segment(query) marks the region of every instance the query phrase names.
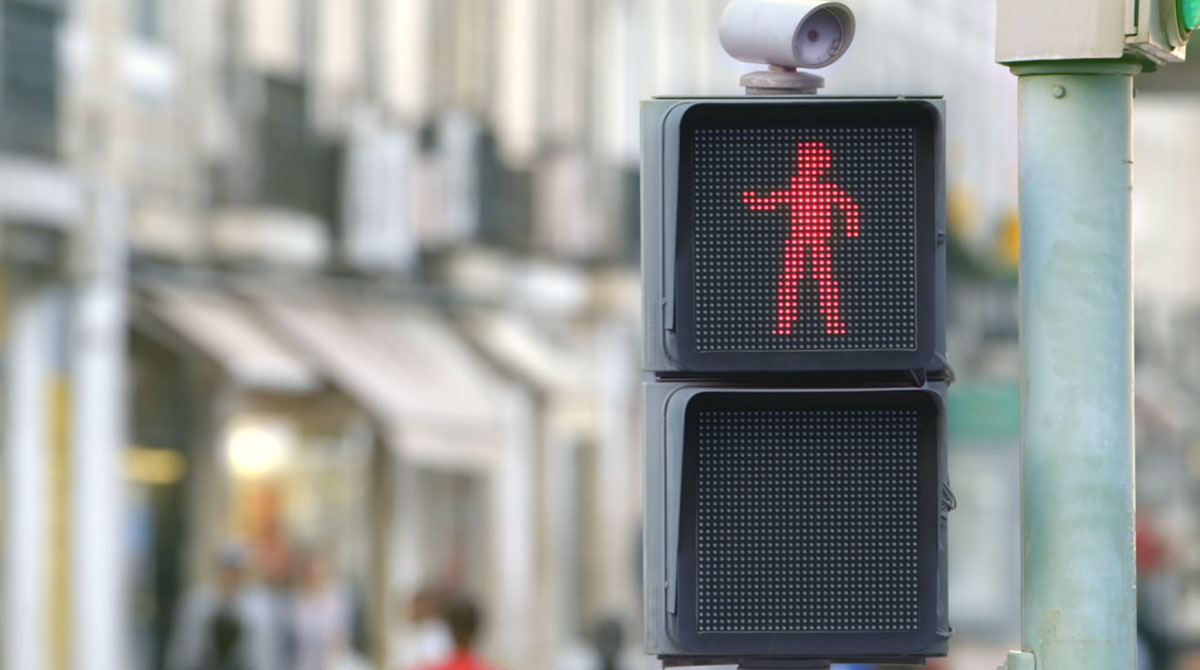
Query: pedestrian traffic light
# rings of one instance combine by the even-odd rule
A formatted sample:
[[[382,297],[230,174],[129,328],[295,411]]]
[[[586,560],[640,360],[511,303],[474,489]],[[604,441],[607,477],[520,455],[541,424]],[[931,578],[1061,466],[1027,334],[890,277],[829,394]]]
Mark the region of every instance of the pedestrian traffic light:
[[[1200,28],[1200,0],[1178,0],[1178,16],[1180,23],[1181,29],[1185,35]]]
[[[751,388],[707,383],[665,382],[647,385],[646,606],[648,650],[676,664],[733,663],[748,665],[767,659],[819,659],[832,661],[919,662],[945,653],[949,633],[946,618],[945,543],[944,381],[918,388],[824,389]]]
[[[1200,0],[1123,0],[1119,2],[1097,2],[1093,0],[1007,0],[997,3],[996,61],[1004,64],[1041,63],[1056,61],[1137,59],[1148,72],[1161,65],[1183,62],[1186,56],[1186,46],[1192,33],[1200,28]]]
[[[1136,2],[1137,34],[1126,40],[1137,40],[1138,35],[1147,35],[1145,42],[1149,46],[1140,46],[1141,53],[1151,56],[1151,62],[1164,63],[1181,61],[1185,59],[1186,46],[1192,33],[1200,27],[1200,0],[1156,0],[1152,2],[1126,0],[1127,3]],[[1154,58],[1157,54],[1152,47],[1157,47],[1159,52],[1165,53],[1168,57]]]
[[[646,496],[645,563],[646,647],[669,664],[735,663],[747,666],[796,661],[916,662],[946,653],[950,633],[946,610],[946,514],[951,505],[945,470],[945,396],[949,373],[945,360],[943,315],[945,223],[941,100],[931,99],[752,98],[658,99],[643,105],[643,286],[645,301]]]
[[[1162,64],[1181,62],[1185,59],[1187,43],[1192,32],[1200,27],[1200,0],[1124,0],[1124,24],[1121,33],[1125,41],[1126,53],[1144,60],[1150,69]],[[1072,4],[1084,0],[1071,0]],[[1090,5],[1088,9],[1094,9],[1094,5]]]
[[[644,245],[648,369],[661,372],[872,370],[944,370],[939,290],[943,251],[939,216],[941,116],[936,103],[926,100],[857,100],[765,101],[761,98],[742,101],[656,101],[646,106],[644,200],[646,226]]]

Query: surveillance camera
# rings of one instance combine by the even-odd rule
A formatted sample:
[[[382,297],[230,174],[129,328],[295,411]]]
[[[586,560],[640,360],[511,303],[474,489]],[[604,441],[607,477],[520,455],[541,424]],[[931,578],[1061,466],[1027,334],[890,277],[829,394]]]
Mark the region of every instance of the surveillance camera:
[[[733,58],[744,62],[765,64],[791,68],[815,69],[831,65],[847,50],[854,36],[855,22],[852,11],[843,3],[788,0],[732,0],[722,15],[719,31],[720,42]]]

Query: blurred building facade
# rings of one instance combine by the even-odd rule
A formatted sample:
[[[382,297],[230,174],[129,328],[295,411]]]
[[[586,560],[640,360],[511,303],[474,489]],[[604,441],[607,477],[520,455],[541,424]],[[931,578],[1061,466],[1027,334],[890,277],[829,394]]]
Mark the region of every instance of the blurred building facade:
[[[407,602],[424,587],[473,592],[488,612],[484,651],[499,667],[588,667],[579,653],[594,622],[616,615],[637,640],[641,501],[637,251],[639,100],[657,94],[735,94],[743,67],[723,55],[714,36],[722,0],[0,0],[0,256],[3,260],[3,577],[0,583],[4,668],[163,668],[179,601],[190,586],[213,578],[213,556],[231,539],[245,544],[266,587],[287,589],[299,556],[318,552],[330,563],[353,610],[352,649],[376,667],[398,667],[408,640]],[[1015,547],[1016,491],[1015,81],[992,61],[992,3],[908,0],[862,10],[856,47],[825,74],[829,93],[948,95],[951,218],[957,252],[950,352],[964,382],[955,389],[955,471],[962,527],[1007,529],[957,541],[955,610],[961,630],[1006,648],[1015,632]]]
[[[1200,283],[1193,257],[1197,244],[1197,209],[1191,186],[1200,172],[1200,146],[1189,129],[1200,119],[1200,59],[1193,57],[1187,64],[1139,78],[1134,130],[1136,139],[1134,221],[1136,334],[1137,460],[1139,482],[1154,483],[1138,486],[1139,538],[1139,604],[1144,627],[1175,642],[1181,663],[1200,659],[1200,545],[1197,541],[1200,503],[1200,417],[1194,409],[1200,401],[1200,391],[1196,384],[1200,354]]]
[[[190,585],[212,580],[216,551],[233,538],[249,547],[260,578],[271,589],[288,584],[298,555],[318,551],[331,561],[354,609],[353,650],[383,668],[401,656],[407,599],[424,587],[471,592],[481,599],[490,622],[485,649],[501,665],[551,667],[601,614],[636,612],[637,480],[635,189],[632,166],[608,171],[578,136],[553,151],[521,107],[538,94],[520,89],[496,104],[491,75],[522,69],[492,59],[510,47],[491,38],[531,29],[521,7],[511,17],[481,3],[277,1],[4,1],[4,244],[8,354],[5,358],[6,439],[4,639],[5,667],[164,667],[177,605]],[[98,334],[98,363],[77,338]],[[98,511],[108,523],[81,529]],[[596,193],[593,176],[614,194]]]
[[[99,584],[84,603],[68,585],[115,574],[118,567],[118,503],[120,443],[113,429],[120,412],[115,376],[105,374],[121,348],[119,267],[124,262],[116,230],[123,209],[117,193],[99,180],[90,179],[77,166],[63,140],[66,88],[60,74],[63,62],[59,39],[67,21],[65,8],[58,2],[0,2],[0,254],[3,258],[4,317],[3,406],[4,435],[3,560],[2,662],[8,667],[64,667],[69,628],[77,624],[89,628],[90,651],[102,654],[119,646],[120,589],[111,581]],[[62,547],[87,545],[93,551],[86,560],[69,555]],[[102,505],[91,507],[78,504],[84,498],[102,499]],[[78,449],[86,433],[93,448],[81,454]],[[100,161],[104,151],[98,146],[88,160]],[[106,540],[92,546],[97,535]]]

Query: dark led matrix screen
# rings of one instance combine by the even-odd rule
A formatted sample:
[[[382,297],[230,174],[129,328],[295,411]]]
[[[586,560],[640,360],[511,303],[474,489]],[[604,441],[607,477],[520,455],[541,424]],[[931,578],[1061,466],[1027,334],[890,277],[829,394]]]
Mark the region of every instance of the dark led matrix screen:
[[[699,633],[916,631],[919,625],[919,514],[918,411],[914,409],[832,409],[722,410],[711,408],[698,412],[696,511],[696,624]]]
[[[859,127],[695,128],[692,136],[693,178],[691,196],[694,253],[695,349],[700,352],[916,350],[917,346],[917,203],[916,132],[913,127]]]

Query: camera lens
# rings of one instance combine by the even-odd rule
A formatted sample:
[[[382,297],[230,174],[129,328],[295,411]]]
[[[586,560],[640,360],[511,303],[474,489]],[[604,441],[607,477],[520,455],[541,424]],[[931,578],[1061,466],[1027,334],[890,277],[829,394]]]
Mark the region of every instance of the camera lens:
[[[828,8],[821,8],[809,14],[797,29],[796,39],[793,41],[796,60],[800,67],[817,68],[827,65],[837,59],[842,53],[844,29],[841,18],[833,11]]]

